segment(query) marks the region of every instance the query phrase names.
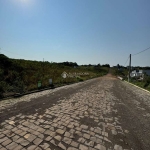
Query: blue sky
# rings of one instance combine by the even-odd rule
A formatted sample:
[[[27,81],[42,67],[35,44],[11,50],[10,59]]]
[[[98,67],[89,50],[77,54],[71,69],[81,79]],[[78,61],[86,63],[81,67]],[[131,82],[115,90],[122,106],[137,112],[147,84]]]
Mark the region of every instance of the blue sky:
[[[0,43],[1,53],[3,53],[9,57],[14,58],[18,58],[32,60],[43,60],[57,62],[69,61],[76,62],[79,64],[96,64],[98,63],[103,64],[108,63],[112,66],[117,64],[124,65],[130,53],[133,54],[150,47],[150,0],[0,0]],[[150,49],[132,58],[132,65],[150,66]]]

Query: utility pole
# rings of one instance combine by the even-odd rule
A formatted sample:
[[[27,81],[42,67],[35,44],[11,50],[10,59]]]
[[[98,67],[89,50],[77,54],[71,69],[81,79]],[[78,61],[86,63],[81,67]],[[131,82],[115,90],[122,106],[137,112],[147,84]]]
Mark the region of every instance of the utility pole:
[[[43,59],[43,80],[44,78],[44,57]]]
[[[128,78],[128,82],[130,82],[130,78],[131,66],[131,53],[130,55],[129,58],[130,56],[129,65],[129,71]]]

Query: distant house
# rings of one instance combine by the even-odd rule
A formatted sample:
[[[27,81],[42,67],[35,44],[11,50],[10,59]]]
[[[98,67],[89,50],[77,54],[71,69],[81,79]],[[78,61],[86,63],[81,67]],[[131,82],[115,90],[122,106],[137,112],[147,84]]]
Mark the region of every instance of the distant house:
[[[138,70],[140,71],[134,70],[130,73],[130,77],[143,77],[144,75],[144,74],[143,70]]]
[[[133,70],[130,74],[131,77],[142,77],[143,78],[145,74],[149,76],[150,76],[150,70]]]

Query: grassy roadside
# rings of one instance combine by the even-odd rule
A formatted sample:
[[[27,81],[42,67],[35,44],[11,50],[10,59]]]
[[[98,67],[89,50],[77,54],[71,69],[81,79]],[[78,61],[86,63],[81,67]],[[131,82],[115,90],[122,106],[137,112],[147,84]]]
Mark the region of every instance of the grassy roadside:
[[[129,82],[144,89],[150,91],[150,83],[146,81],[133,81]]]
[[[146,78],[142,81],[140,81],[134,78],[130,79],[130,82],[128,83],[131,83],[137,86],[146,90],[150,91],[150,77],[144,77]],[[128,82],[128,79],[126,78],[124,78],[122,79]]]
[[[130,79],[130,83],[131,83],[144,89],[150,91],[150,77],[145,75],[144,80],[141,81],[136,78],[132,78]],[[111,68],[111,72],[113,75],[122,77],[123,79],[124,80],[128,82],[128,77],[127,79],[128,72],[128,71],[129,70],[125,69],[122,71],[118,71],[118,69],[116,68]]]
[[[47,62],[35,61],[16,59],[11,59],[6,56],[2,54],[0,54],[0,98],[6,97],[12,95],[16,93],[25,93],[31,91],[33,91],[39,89],[38,86],[38,82],[42,83],[40,89],[42,89],[50,87],[49,79],[53,79],[53,84],[54,86],[58,86],[80,82],[97,77],[99,77],[107,74],[109,70],[109,66],[107,65],[85,65],[80,66],[76,63],[70,62],[57,63],[53,62]],[[64,71],[68,74],[77,74],[77,75],[70,77],[64,78],[61,76]]]

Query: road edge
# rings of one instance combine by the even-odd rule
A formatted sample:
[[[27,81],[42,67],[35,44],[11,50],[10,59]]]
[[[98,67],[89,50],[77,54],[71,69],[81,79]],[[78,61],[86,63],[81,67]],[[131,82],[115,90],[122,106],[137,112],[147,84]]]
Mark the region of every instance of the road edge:
[[[131,85],[143,90],[144,91],[149,93],[150,95],[150,91],[149,91],[138,86],[128,82],[124,80],[124,82],[125,82]]]

